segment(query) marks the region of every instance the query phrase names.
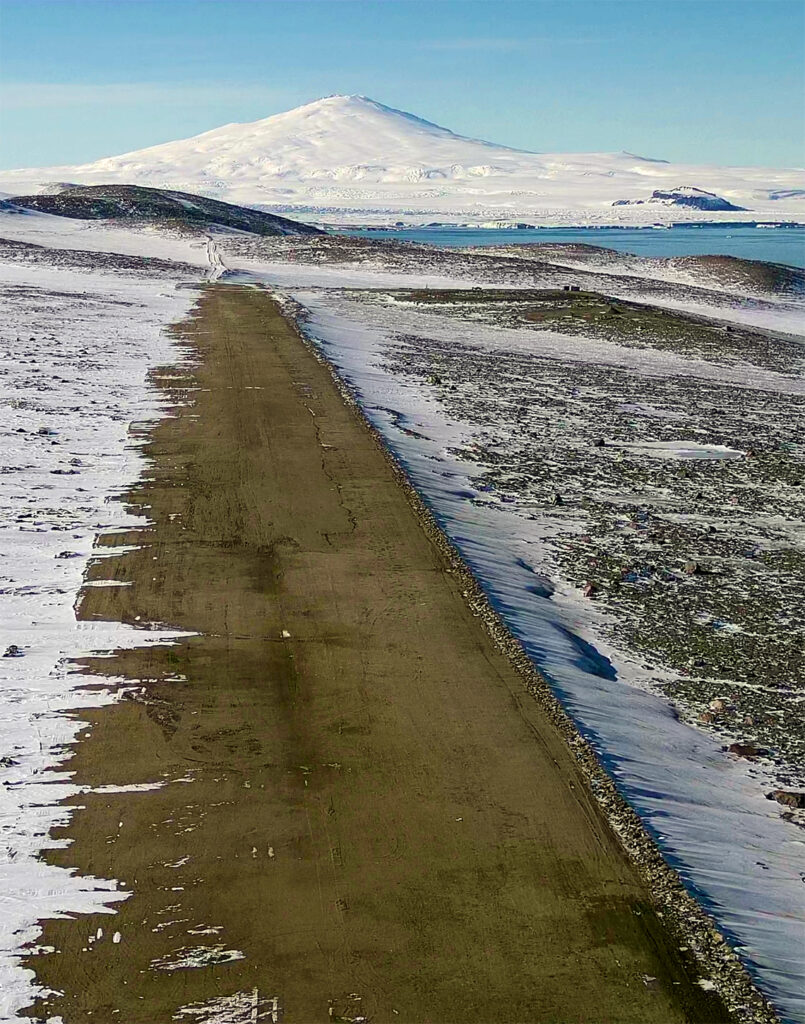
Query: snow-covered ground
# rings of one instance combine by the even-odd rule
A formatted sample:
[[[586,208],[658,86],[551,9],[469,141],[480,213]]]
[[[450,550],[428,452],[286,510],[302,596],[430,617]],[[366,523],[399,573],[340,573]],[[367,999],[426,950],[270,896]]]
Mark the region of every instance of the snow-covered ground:
[[[167,232],[163,229],[145,226],[132,230],[115,223],[72,219],[34,211],[14,211],[0,210],[0,238],[56,249],[98,253],[110,253],[150,259],[158,259],[207,268],[210,266],[205,240],[195,236]]]
[[[544,374],[546,367],[616,367],[643,381],[647,395],[664,380],[693,379],[707,385],[802,391],[801,382],[772,373],[749,377],[745,366],[726,367],[649,350],[639,351],[568,336],[486,328],[357,298],[346,292],[294,289],[291,297],[305,309],[305,330],[333,362],[483,584],[492,601],[547,678],[670,859],[725,930],[787,1020],[805,1022],[805,976],[800,952],[805,931],[805,844],[801,828],[783,820],[764,794],[775,787],[774,777],[757,764],[737,761],[724,753],[720,740],[682,721],[656,687],[663,671],[607,640],[606,617],[564,579],[544,542],[561,529],[512,488],[479,487],[479,463],[461,454],[484,448],[512,448],[524,442],[522,411],[532,400],[524,390],[495,397],[483,376],[469,384],[438,363],[439,380],[425,373],[399,373],[399,351],[466,347],[490,362],[496,377],[518,377],[528,359]],[[666,444],[651,455],[723,458],[743,454],[726,446]],[[445,408],[442,389],[457,386],[466,401],[467,419]],[[577,531],[590,528],[581,515]]]
[[[573,254],[574,246],[547,245],[498,246],[454,251],[419,245],[397,247],[393,252],[382,247],[357,247],[355,241],[344,236],[317,240],[308,251],[232,236],[221,241],[229,269],[283,286],[389,288],[447,288],[500,287],[518,289],[562,287],[570,281],[584,288],[604,291],[609,295],[700,314],[706,317],[800,335],[805,312],[803,297],[795,293],[779,294],[740,273],[716,272],[705,259],[695,257],[676,260],[647,259],[604,249],[584,260]]]
[[[75,790],[57,763],[80,728],[64,711],[115,699],[106,689],[86,690],[87,677],[72,674],[65,660],[89,651],[145,642],[170,642],[170,634],[75,622],[73,603],[97,533],[133,522],[114,497],[141,468],[126,426],[160,412],[146,381],[146,369],[175,358],[163,327],[185,315],[195,295],[187,286],[204,277],[267,283],[289,293],[310,312],[306,328],[343,374],[504,615],[685,878],[697,890],[790,1020],[805,1021],[801,948],[805,844],[802,833],[763,794],[774,785],[764,766],[725,757],[717,738],[678,719],[643,665],[608,638],[606,618],[564,578],[544,545],[556,526],[504,488],[479,488],[479,464],[467,455],[479,441],[510,449],[520,443],[518,394],[495,394],[492,379],[468,376],[464,418],[446,408],[443,381],[398,369],[401,344],[412,352],[460,350],[492,367],[495,380],[509,373],[525,393],[524,361],[559,374],[627,375],[639,384],[621,403],[625,413],[684,423],[689,410],[672,408],[660,391],[692,381],[702,390],[744,391],[761,405],[766,394],[798,402],[803,380],[769,366],[720,363],[651,347],[634,348],[559,332],[498,327],[448,316],[373,292],[359,297],[342,289],[465,288],[486,284],[555,288],[568,278],[547,268],[539,282],[525,260],[460,258],[413,248],[368,247],[349,240],[256,240],[236,234],[202,238],[0,211],[0,236],[18,244],[0,252],[3,365],[0,378],[3,498],[0,504],[0,654],[13,644],[23,655],[0,660],[1,753],[0,826],[0,1019],[31,1000],[34,980],[14,962],[22,943],[35,942],[38,917],[110,907],[127,892],[113,880],[76,877],[38,861],[36,852],[55,844],[47,832],[70,813],[58,802]],[[795,329],[802,299],[746,299],[739,283],[702,282],[688,266],[668,267],[665,281],[655,287],[634,261],[617,259],[592,270],[579,263],[576,279],[591,287],[597,269],[618,294],[668,305],[687,303],[722,320],[736,304],[754,322]],[[743,447],[703,438],[697,448],[650,440],[652,462],[663,466],[677,457],[706,455],[711,465],[729,465],[745,455]],[[589,381],[569,398],[580,419]],[[485,417],[483,438],[473,417]]]
[[[52,189],[60,183],[98,184],[121,183],[180,189],[317,222],[375,224],[444,222],[496,226],[518,222],[547,225],[609,224],[628,225],[710,220],[805,220],[805,172],[801,169],[739,168],[677,164],[625,152],[565,154],[531,153],[460,136],[446,129],[361,96],[332,96],[253,123],[227,125],[191,138],[85,164],[0,172],[0,190],[17,195]],[[698,210],[651,196],[654,191],[681,190],[680,197],[711,192],[746,212]],[[623,199],[640,204],[612,206]]]
[[[616,457],[727,463],[747,457],[741,445],[709,441],[693,410],[734,398],[763,419],[774,402],[802,404],[802,375],[730,359],[699,357],[660,347],[627,347],[595,337],[503,326],[500,315],[485,322],[469,308],[455,318],[381,290],[402,288],[471,290],[474,286],[561,287],[562,279],[543,266],[535,277],[522,251],[428,254],[420,248],[364,251],[345,241],[341,263],[329,247],[272,259],[269,250],[223,242],[226,264],[287,293],[303,308],[305,329],[339,370],[481,580],[499,610],[559,694],[670,859],[720,923],[788,1021],[805,1021],[800,950],[805,926],[801,885],[805,876],[805,843],[800,825],[784,819],[766,794],[778,786],[773,765],[738,760],[722,749],[724,738],[693,725],[697,712],[679,715],[661,689],[677,675],[612,640],[609,615],[580,595],[551,556],[548,543],[559,529],[541,505],[509,486],[479,485],[486,451],[529,450],[543,430],[523,412],[551,395],[551,387],[535,394],[524,372],[561,374],[570,381],[563,430],[580,431],[585,401],[591,402],[592,430],[610,378],[631,382],[621,413],[679,425],[679,439],[609,445]],[[558,250],[557,263],[574,265],[583,289],[600,287],[608,293],[726,321],[802,335],[802,297],[775,295],[703,261],[644,261],[612,253],[578,261]],[[801,527],[786,515],[773,516],[778,498],[768,491],[768,509],[752,527],[763,545],[801,545]],[[475,352],[476,367],[457,377],[441,358],[447,352]],[[656,482],[660,512],[675,522],[670,496]],[[402,353],[435,365],[401,373]],[[610,480],[608,497],[628,513],[629,498],[615,494]],[[773,714],[797,714],[797,696],[786,712],[770,697]],[[636,506],[651,507],[648,493],[641,494]],[[700,523],[696,508],[680,519]],[[474,372],[485,361],[492,378]],[[580,518],[578,533],[591,528]]]
[[[68,712],[113,701],[108,684],[79,673],[69,660],[89,653],[172,640],[169,632],[136,630],[117,623],[77,621],[73,605],[88,561],[102,556],[93,547],[97,534],[144,522],[127,513],[115,496],[138,477],[142,465],[128,425],[160,415],[160,406],[145,377],[150,367],[175,360],[175,351],[163,328],[185,316],[196,295],[185,286],[204,272],[152,267],[125,258],[104,266],[80,265],[71,249],[103,250],[112,232],[75,232],[78,223],[25,215],[30,243],[52,242],[61,249],[55,253],[35,250],[0,259],[0,662],[0,1021],[31,1002],[36,991],[33,973],[18,965],[21,948],[36,946],[38,918],[110,909],[129,894],[117,880],[79,876],[41,861],[39,852],[62,844],[48,834],[54,826],[66,824],[72,810],[60,802],[80,792],[58,765],[84,726]],[[117,250],[131,253],[151,249],[161,257],[186,255],[187,246],[136,233],[114,232]]]

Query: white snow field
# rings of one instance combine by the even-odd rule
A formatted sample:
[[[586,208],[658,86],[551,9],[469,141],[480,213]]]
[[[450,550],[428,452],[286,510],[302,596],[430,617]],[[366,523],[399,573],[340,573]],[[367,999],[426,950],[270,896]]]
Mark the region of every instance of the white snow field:
[[[37,992],[33,973],[20,965],[19,955],[35,950],[38,919],[107,910],[129,895],[123,882],[74,874],[41,861],[40,852],[64,844],[48,834],[54,826],[67,824],[72,810],[61,801],[80,792],[59,764],[84,726],[68,713],[115,699],[105,682],[80,673],[69,659],[128,646],[170,642],[177,635],[164,630],[139,630],[117,623],[76,621],[74,605],[87,562],[102,555],[93,546],[97,534],[144,523],[129,513],[115,496],[139,475],[142,463],[128,426],[162,414],[146,375],[150,367],[177,359],[164,327],[187,314],[195,292],[178,286],[205,277],[202,268],[139,265],[124,257],[79,259],[73,249],[102,250],[114,234],[119,248],[131,254],[150,250],[207,264],[203,244],[198,253],[185,242],[156,240],[151,233],[79,229],[79,224],[48,216],[0,214],[0,237],[27,224],[29,243],[57,242],[58,250],[21,249],[11,258],[0,258],[0,714],[0,1021],[14,1020],[16,1011],[30,1004]],[[143,785],[165,785],[159,778],[142,780]]]
[[[805,222],[805,169],[736,168],[674,164],[625,152],[565,154],[532,153],[457,135],[447,129],[364,97],[335,95],[252,123],[226,125],[197,136],[77,166],[60,166],[0,172],[0,191],[18,195],[52,190],[62,183],[94,184],[121,183],[173,188],[325,223],[418,224],[434,221],[505,227],[513,223],[649,225],[683,221],[790,220]],[[744,211],[697,209],[677,203],[702,193],[712,193]],[[656,191],[676,190],[677,200],[651,197]]]

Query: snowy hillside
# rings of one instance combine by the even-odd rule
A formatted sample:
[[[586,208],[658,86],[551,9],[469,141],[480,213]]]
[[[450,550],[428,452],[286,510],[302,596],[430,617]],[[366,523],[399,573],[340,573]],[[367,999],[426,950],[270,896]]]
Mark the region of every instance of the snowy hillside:
[[[630,224],[709,219],[789,219],[805,221],[805,171],[682,165],[625,153],[535,154],[465,137],[362,96],[332,96],[253,123],[227,125],[194,137],[80,165],[0,172],[0,190],[14,194],[52,190],[60,183],[125,183],[190,191],[241,204],[259,204],[272,211],[328,222],[421,223],[430,221]],[[702,190],[724,200],[721,213],[685,206],[646,203],[656,190]]]
[[[317,233],[318,229],[264,212],[191,194],[130,185],[111,184],[107,185],[81,185],[64,188],[55,193],[46,192],[38,195],[13,197],[13,202],[0,199],[0,208],[36,210],[58,216],[86,220],[113,220],[180,226],[185,228],[208,229],[213,226],[264,235],[306,234]]]

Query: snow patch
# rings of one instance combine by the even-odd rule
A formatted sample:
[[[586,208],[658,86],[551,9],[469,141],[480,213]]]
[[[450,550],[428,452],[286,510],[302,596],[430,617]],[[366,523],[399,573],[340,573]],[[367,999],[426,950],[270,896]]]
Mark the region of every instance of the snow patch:
[[[150,965],[152,969],[171,972],[178,970],[202,968],[245,959],[245,954],[238,950],[226,949],[223,944],[212,946],[203,946],[185,947],[165,956],[152,960]]]
[[[64,845],[50,830],[68,823],[73,810],[61,802],[82,792],[60,766],[85,725],[66,712],[109,704],[116,680],[91,678],[77,670],[71,660],[95,652],[171,642],[180,634],[161,628],[136,628],[118,623],[76,621],[73,604],[99,532],[143,526],[144,519],[128,513],[115,495],[140,475],[140,455],[128,432],[129,423],[160,416],[161,406],[146,381],[148,367],[176,358],[163,326],[185,316],[193,302],[189,292],[175,289],[173,280],[74,270],[42,262],[30,264],[0,263],[0,476],[0,651],[13,650],[18,656],[0,659],[0,1019],[7,1020],[39,994],[32,971],[19,965],[19,956],[37,941],[39,919],[86,913],[114,913],[114,904],[130,894],[114,880],[84,876],[44,863],[39,854]],[[157,788],[162,782],[101,787],[96,792],[118,792]],[[38,226],[40,217],[23,219]]]

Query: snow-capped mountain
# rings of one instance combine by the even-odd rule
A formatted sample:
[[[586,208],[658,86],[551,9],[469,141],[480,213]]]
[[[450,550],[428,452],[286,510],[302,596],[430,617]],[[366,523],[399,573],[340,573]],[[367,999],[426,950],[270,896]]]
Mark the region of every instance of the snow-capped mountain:
[[[627,153],[537,154],[460,136],[442,127],[361,96],[331,96],[257,122],[227,125],[194,137],[80,165],[0,172],[0,190],[17,194],[59,187],[58,183],[125,183],[195,192],[231,202],[265,206],[273,211],[333,222],[524,221],[532,223],[637,222],[703,217],[702,211],[691,207],[669,209],[633,201],[649,199],[656,190],[700,189],[725,199],[725,208],[745,207],[741,217],[805,219],[801,191],[805,185],[805,171],[676,165]]]

